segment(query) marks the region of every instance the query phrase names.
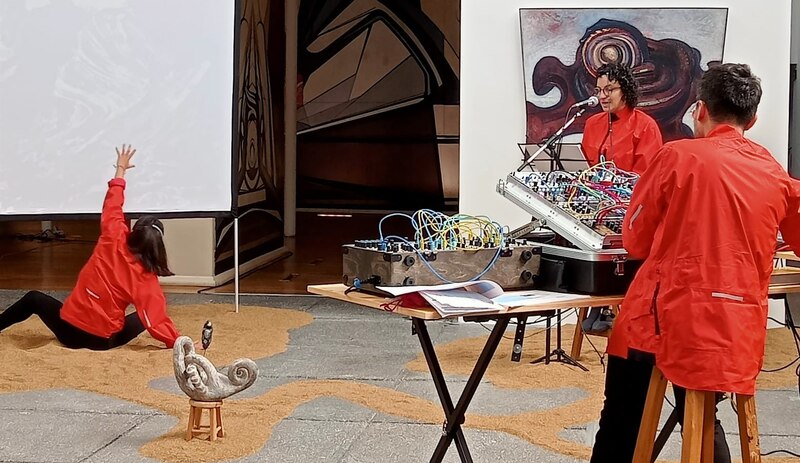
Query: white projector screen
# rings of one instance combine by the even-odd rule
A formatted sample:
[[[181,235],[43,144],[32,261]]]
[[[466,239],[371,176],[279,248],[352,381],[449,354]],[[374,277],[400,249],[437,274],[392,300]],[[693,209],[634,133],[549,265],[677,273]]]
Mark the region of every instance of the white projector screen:
[[[132,162],[137,166],[127,172],[126,213],[216,213],[232,211],[232,157],[235,2],[230,0],[0,0],[0,216],[49,216],[65,214],[92,214],[100,212],[107,181],[114,175],[115,145],[131,144],[138,150]]]

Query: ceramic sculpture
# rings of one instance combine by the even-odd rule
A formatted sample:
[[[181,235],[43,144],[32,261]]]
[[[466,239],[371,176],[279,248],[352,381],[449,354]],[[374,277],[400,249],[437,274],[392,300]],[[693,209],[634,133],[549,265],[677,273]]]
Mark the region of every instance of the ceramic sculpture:
[[[231,365],[218,369],[205,357],[195,352],[194,343],[190,337],[182,336],[176,340],[173,350],[173,356],[174,374],[180,388],[192,400],[204,402],[220,401],[246,389],[254,383],[258,375],[258,367],[252,360],[245,358],[235,360]]]

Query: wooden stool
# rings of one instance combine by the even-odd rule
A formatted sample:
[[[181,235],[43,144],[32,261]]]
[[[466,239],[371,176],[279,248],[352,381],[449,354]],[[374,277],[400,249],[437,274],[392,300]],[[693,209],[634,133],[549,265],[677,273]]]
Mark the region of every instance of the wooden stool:
[[[189,400],[190,406],[189,421],[185,438],[188,442],[197,435],[208,434],[207,440],[214,441],[219,437],[225,436],[221,415],[221,411],[222,401],[208,402]],[[209,425],[201,425],[203,410],[208,410]]]
[[[715,423],[716,392],[687,390],[683,428],[683,439],[681,463],[713,463]],[[652,463],[654,442],[667,385],[667,381],[659,369],[654,367],[651,378],[634,456],[633,463]],[[760,463],[761,461],[755,401],[754,396],[736,394],[736,398],[742,458],[743,463]]]

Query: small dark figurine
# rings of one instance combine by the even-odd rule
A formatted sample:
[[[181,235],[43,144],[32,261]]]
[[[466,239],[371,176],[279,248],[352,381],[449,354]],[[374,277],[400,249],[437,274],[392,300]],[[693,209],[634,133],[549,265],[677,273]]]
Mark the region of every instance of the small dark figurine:
[[[211,321],[207,320],[204,325],[202,330],[201,341],[204,352],[204,355],[212,340],[213,328]]]

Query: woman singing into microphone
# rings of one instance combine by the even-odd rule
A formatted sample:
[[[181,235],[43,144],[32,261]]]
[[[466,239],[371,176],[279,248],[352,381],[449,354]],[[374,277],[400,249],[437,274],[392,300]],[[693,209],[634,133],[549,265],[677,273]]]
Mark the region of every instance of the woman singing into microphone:
[[[638,98],[638,87],[630,68],[616,63],[602,65],[597,71],[597,80],[594,94],[599,98],[603,112],[588,118],[586,122],[581,146],[588,163],[594,165],[604,161],[614,161],[617,168],[627,171],[641,173],[647,169],[648,160],[663,144],[661,132],[655,120],[641,110],[636,109]]]

